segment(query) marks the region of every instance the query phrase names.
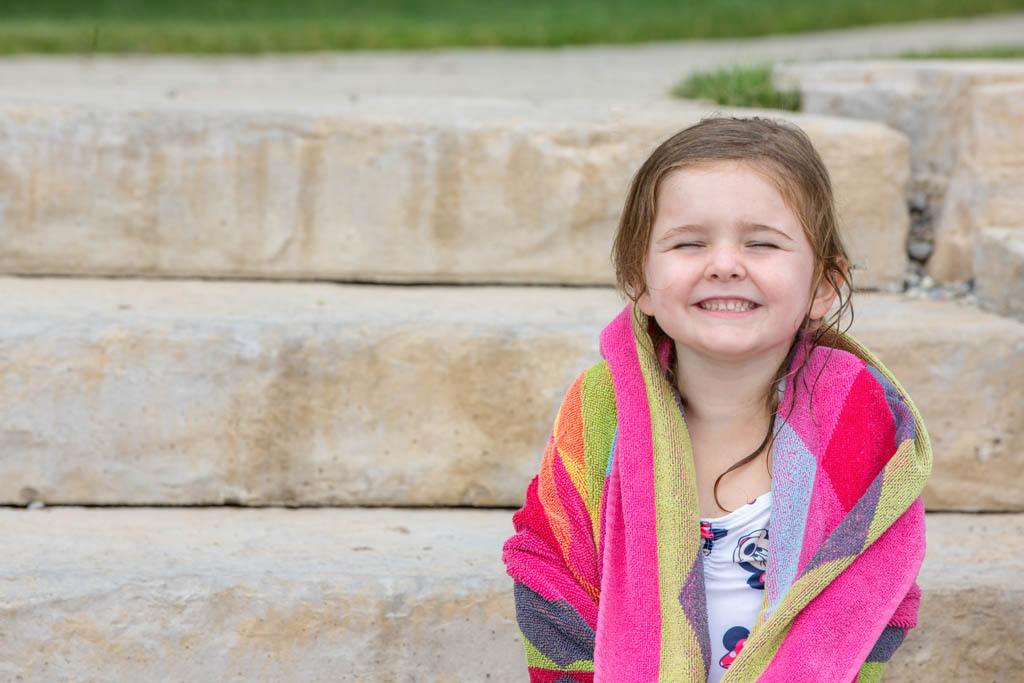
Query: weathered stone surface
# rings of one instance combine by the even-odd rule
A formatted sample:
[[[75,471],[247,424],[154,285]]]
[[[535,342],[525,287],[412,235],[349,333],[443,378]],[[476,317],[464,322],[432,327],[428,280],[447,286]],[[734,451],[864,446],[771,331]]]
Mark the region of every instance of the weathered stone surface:
[[[993,85],[972,89],[967,105],[969,119],[965,129],[960,135],[959,161],[951,178],[949,190],[940,215],[934,253],[928,263],[929,273],[938,280],[964,280],[979,273],[972,268],[978,231],[986,228],[997,227],[1024,228],[1024,124],[1024,60],[1022,60],[1020,82],[1015,84]]]
[[[974,257],[975,291],[979,305],[1002,315],[1012,316],[1024,322],[1024,229],[987,228],[979,233]]]
[[[322,509],[69,509],[30,511],[0,510],[0,586],[0,681],[454,681],[513,680],[525,667],[514,615],[510,580],[505,577],[500,557],[502,540],[511,534],[511,511]]]
[[[611,289],[339,286],[322,284],[14,279],[0,280],[0,453],[0,502],[181,504],[518,505],[535,471],[558,404],[577,373],[597,359],[598,332],[621,307]],[[931,430],[937,464],[925,498],[931,509],[1024,509],[1024,324],[963,306],[876,295],[858,298],[855,332],[881,356],[916,400]]]
[[[610,319],[619,307],[611,290],[524,288],[416,288],[280,283],[0,279],[0,453],[0,501],[180,504],[236,502],[258,504],[515,504],[567,386],[596,356],[596,321]]]
[[[30,681],[244,680],[361,681],[520,681],[525,677],[525,661],[514,614],[511,585],[500,558],[500,546],[512,532],[511,511],[354,509],[72,509],[0,510],[0,580],[5,588],[0,610],[0,678]],[[885,681],[970,683],[995,680],[1024,666],[1021,649],[1005,645],[1024,641],[1024,590],[1017,579],[1024,569],[1020,553],[1010,551],[1024,535],[1023,515],[928,515],[928,550],[919,580],[923,593],[919,624],[889,664]]]
[[[932,218],[936,235],[935,251],[928,264],[929,272],[938,282],[970,279],[974,235],[980,227],[1024,225],[1024,126],[1024,60],[979,61],[975,60],[900,60],[777,65],[774,74],[777,85],[801,89],[806,112],[867,119],[882,122],[910,136],[912,171],[908,197]]]
[[[1016,618],[1024,604],[1024,588],[1017,579],[1023,569],[1019,555],[1005,550],[1019,544],[1024,535],[1024,515],[1006,515],[930,514],[927,518],[927,553],[918,582],[923,591],[918,627],[910,633],[886,670],[884,681],[940,681],[945,682],[998,680],[1024,667],[1024,655],[1016,648],[1006,648],[1006,643],[1024,642],[1024,620]]]
[[[0,103],[0,241],[0,272],[26,274],[151,275],[438,282],[594,284],[611,282],[610,246],[631,176],[657,142],[714,110],[680,102],[552,101],[380,98],[351,101],[284,101],[269,111],[264,100],[194,95],[186,102],[140,106],[87,98]],[[815,140],[833,175],[845,233],[855,262],[864,266],[861,285],[884,288],[902,283],[908,222],[902,199],[908,175],[906,137],[877,124],[775,112],[767,114],[793,119]],[[767,112],[736,110],[742,116]]]
[[[865,344],[892,370],[922,413],[931,438],[934,455],[933,472],[925,491],[925,503],[932,510],[1024,510],[1024,324],[978,310],[964,303],[907,300],[897,296],[863,296],[855,300],[856,317],[852,333]]]

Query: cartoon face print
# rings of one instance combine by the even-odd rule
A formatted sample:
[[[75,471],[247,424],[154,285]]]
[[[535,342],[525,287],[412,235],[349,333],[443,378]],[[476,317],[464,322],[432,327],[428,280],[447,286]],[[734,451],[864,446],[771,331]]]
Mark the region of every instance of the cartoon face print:
[[[768,529],[760,529],[739,539],[733,558],[735,562],[750,564],[762,570],[766,568],[768,552]]]
[[[768,549],[768,529],[760,529],[739,539],[733,554],[733,560],[738,563],[740,567],[753,575],[746,581],[751,588],[764,590],[764,573],[767,565]]]
[[[726,631],[723,637],[723,645],[727,651],[725,655],[720,659],[719,663],[722,668],[727,669],[741,652],[749,635],[749,631],[745,627],[739,626],[734,626]]]

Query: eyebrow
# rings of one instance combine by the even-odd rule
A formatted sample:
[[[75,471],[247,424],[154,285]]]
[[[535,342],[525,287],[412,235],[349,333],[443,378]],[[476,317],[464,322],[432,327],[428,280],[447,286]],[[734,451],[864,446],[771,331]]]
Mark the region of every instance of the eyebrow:
[[[744,232],[753,232],[762,230],[766,230],[777,234],[788,241],[793,241],[793,238],[780,229],[766,224],[747,222],[742,222],[741,225]],[[687,224],[670,228],[657,242],[666,241],[684,233],[697,232],[704,230],[703,226],[695,224]]]

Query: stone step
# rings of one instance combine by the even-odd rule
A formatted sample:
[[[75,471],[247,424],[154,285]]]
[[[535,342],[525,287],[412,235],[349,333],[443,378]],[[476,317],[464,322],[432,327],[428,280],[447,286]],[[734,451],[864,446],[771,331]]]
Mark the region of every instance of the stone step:
[[[318,279],[353,281],[561,284],[606,284],[612,281],[609,250],[630,179],[649,152],[665,137],[720,108],[677,101],[551,100],[379,97],[350,100],[323,93],[276,99],[221,83],[172,101],[130,96],[111,98],[102,91],[0,96],[0,274],[191,276],[221,278]],[[725,114],[782,116],[804,127],[817,144],[834,180],[842,227],[865,286],[891,288],[903,285],[909,217],[904,194],[909,175],[909,143],[906,136],[878,123],[766,111],[722,110]]]
[[[279,509],[195,508],[59,508],[28,510],[0,509],[0,582],[4,587],[0,611],[0,679],[25,681],[148,680],[233,681],[519,681],[525,679],[525,661],[514,616],[511,585],[501,561],[501,545],[512,532],[511,510]],[[919,624],[893,658],[884,680],[968,683],[995,680],[1024,667],[1022,650],[1007,645],[1024,641],[1024,589],[1017,579],[1024,570],[1022,555],[1013,550],[1024,534],[1024,515],[929,514],[929,548],[919,580],[923,595]]]
[[[972,264],[980,231],[989,228],[1024,228],[1024,128],[1019,124],[1024,114],[1024,59],[1008,60],[926,60],[842,61],[776,65],[773,76],[778,87],[800,89],[805,112],[880,121],[908,135],[911,147],[910,200],[934,234],[934,250],[927,263],[929,275],[940,281],[953,281],[985,276],[989,264]]]
[[[991,228],[981,230],[977,237],[973,263],[975,278],[975,292],[980,307],[999,314],[1011,316],[1024,321],[1024,222],[1019,229]]]
[[[621,309],[617,295],[609,288],[484,287],[412,287],[294,283],[0,278],[0,503],[123,504],[445,505],[518,506],[535,472],[559,402],[577,374],[596,359],[599,330]],[[936,465],[925,497],[930,510],[1021,510],[1024,506],[1024,324],[958,303],[908,299],[893,295],[864,295],[857,298],[854,332],[890,366],[917,402],[932,434]]]

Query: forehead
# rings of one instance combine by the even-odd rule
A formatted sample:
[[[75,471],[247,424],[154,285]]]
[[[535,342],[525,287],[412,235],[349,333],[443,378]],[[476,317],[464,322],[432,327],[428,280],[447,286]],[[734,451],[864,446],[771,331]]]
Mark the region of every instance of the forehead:
[[[764,169],[743,161],[722,161],[704,163],[671,171],[660,182],[656,192],[655,225],[668,221],[674,223],[685,218],[689,222],[710,222],[735,221],[784,223],[791,227],[799,226],[799,220],[780,192],[776,183]]]

